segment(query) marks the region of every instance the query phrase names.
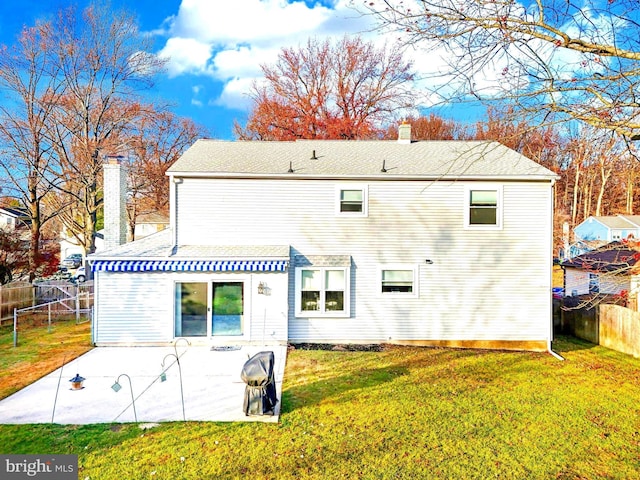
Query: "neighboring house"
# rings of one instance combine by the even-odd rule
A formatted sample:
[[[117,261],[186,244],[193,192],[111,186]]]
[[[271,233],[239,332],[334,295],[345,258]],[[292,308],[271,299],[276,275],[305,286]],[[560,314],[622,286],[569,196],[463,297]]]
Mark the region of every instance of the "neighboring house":
[[[0,229],[8,231],[12,231],[21,226],[29,225],[29,219],[27,213],[23,209],[17,208],[4,207],[0,207]]]
[[[122,173],[118,164],[105,165],[105,237],[108,244],[111,230],[118,239],[113,247],[89,257],[95,276],[95,303],[93,339],[97,345],[164,344],[181,337],[210,344],[274,343],[393,343],[444,346],[548,350],[552,336],[551,295],[553,172],[498,143],[474,141],[351,141],[239,142],[199,140],[169,169],[171,209],[170,228],[135,242],[116,246],[124,238],[117,220],[107,222],[108,211],[116,210],[114,197],[123,198],[122,181],[106,179]]]
[[[640,216],[636,215],[616,215],[612,216],[590,216],[573,229],[576,240],[591,241],[598,241],[605,243],[632,238],[640,239]]]
[[[77,239],[72,236],[67,234],[65,230],[61,236],[59,241],[60,249],[60,261],[72,254],[78,253],[84,256],[85,254],[84,248]],[[95,244],[96,252],[100,251],[104,249],[104,230],[100,230],[96,233]]]
[[[134,233],[134,240],[138,240],[157,232],[161,231],[169,227],[169,220],[168,216],[155,212],[149,212],[151,213],[138,214],[136,218]]]
[[[169,218],[164,215],[156,213],[140,214],[136,220],[135,231],[135,240],[138,240],[157,232],[163,230],[168,227]],[[65,258],[74,253],[81,253],[84,257],[84,248],[79,244],[78,240],[71,236],[63,233],[59,242],[60,248],[60,259]],[[97,252],[104,250],[104,228],[96,232],[95,246]]]
[[[595,293],[613,295],[624,295],[633,296],[637,295],[639,284],[638,270],[635,266],[640,258],[640,252],[636,246],[625,242],[615,241],[561,263],[564,273],[564,286],[566,296],[577,296]]]

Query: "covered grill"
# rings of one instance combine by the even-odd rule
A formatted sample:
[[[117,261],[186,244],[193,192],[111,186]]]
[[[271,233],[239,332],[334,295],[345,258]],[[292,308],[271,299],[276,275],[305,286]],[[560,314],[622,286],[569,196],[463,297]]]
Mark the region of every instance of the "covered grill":
[[[256,354],[248,360],[244,365],[241,374],[241,378],[246,384],[243,406],[245,415],[274,415],[277,402],[276,385],[274,375],[274,369],[275,357],[273,351],[265,351]]]

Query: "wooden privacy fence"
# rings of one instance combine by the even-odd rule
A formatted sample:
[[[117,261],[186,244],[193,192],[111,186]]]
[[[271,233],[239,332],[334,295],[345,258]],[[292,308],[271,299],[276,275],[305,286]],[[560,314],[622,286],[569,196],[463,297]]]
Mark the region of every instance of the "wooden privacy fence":
[[[640,357],[640,313],[622,306],[611,304],[601,304],[590,308],[578,308],[562,311],[559,331],[620,352]]]
[[[640,313],[627,308],[616,305],[603,304],[599,306],[599,341],[600,345],[625,353],[633,355],[635,358],[640,357]]]
[[[13,321],[14,311],[17,308],[26,308],[35,304],[35,291],[34,287],[31,283],[8,284],[0,287],[0,325],[4,325]]]

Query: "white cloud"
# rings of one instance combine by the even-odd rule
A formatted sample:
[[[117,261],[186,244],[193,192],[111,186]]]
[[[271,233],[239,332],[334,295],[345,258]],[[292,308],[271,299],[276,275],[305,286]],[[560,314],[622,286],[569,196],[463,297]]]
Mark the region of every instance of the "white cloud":
[[[196,38],[204,42],[226,45],[230,44],[259,42],[276,37],[284,39],[295,35],[316,31],[331,15],[331,9],[320,5],[309,8],[302,2],[289,3],[285,0],[237,0],[225,2],[206,0],[183,0],[178,13],[172,24],[172,34],[189,38]]]
[[[184,73],[205,70],[208,62],[211,56],[212,47],[193,38],[171,37],[167,42],[163,49],[159,52],[159,56],[168,59],[167,69],[169,76],[177,76]]]
[[[216,78],[223,80],[239,77],[250,77],[255,78],[261,76],[260,64],[267,63],[271,63],[277,60],[278,53],[280,52],[280,48],[252,48],[248,46],[242,46],[238,48],[225,50],[218,52],[213,60],[213,73]]]
[[[306,43],[309,37],[341,37],[345,34],[363,32],[372,26],[348,6],[349,0],[337,0],[332,8],[318,4],[309,7],[303,1],[271,0],[237,0],[226,2],[206,0],[183,0],[178,13],[168,21],[169,38],[159,55],[170,58],[167,66],[168,74],[173,77],[184,74],[205,75],[224,84],[223,90],[219,98],[209,102],[231,108],[249,108],[249,102],[246,96],[253,81],[261,77],[260,65],[274,62],[283,47],[293,47]]]
[[[209,105],[215,106],[219,106],[231,109],[242,110],[249,110],[251,104],[251,100],[247,95],[254,80],[253,78],[234,78],[226,83],[225,87],[219,98],[213,100],[209,102]]]

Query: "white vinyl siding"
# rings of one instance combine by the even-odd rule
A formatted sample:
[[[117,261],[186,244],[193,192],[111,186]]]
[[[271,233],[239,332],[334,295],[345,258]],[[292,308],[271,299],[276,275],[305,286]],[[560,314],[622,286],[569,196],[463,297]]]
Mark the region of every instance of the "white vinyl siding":
[[[132,343],[141,342],[158,343],[171,341],[173,337],[172,323],[166,320],[173,310],[172,303],[172,296],[168,295],[171,283],[170,274],[135,274],[127,273],[99,272],[100,279],[95,301],[98,310],[96,314],[100,321],[94,334],[96,343]]]
[[[101,344],[169,343],[174,340],[175,316],[175,282],[239,281],[245,284],[246,307],[244,321],[245,331],[241,341],[266,343],[275,342],[285,342],[288,336],[286,315],[288,310],[288,277],[286,273],[264,272],[246,273],[189,273],[167,272],[140,273],[126,272],[118,273],[110,272],[96,272],[100,277],[98,282],[99,288],[96,292],[96,318],[99,318],[94,333],[94,342]],[[258,287],[261,281],[263,285],[263,294],[258,294]],[[265,288],[269,294],[264,294]]]
[[[624,291],[631,292],[631,277],[627,275],[616,276],[606,273],[601,276],[584,270],[570,267],[565,267],[565,295],[570,296],[579,296],[597,292],[590,292],[590,289],[597,285],[598,289],[597,293],[617,295]]]
[[[178,187],[177,216],[177,235],[179,244],[264,245],[292,245],[292,255],[350,255],[353,263],[350,277],[351,304],[348,318],[297,316],[295,305],[296,282],[291,266],[289,276],[289,340],[295,342],[375,341],[435,339],[448,340],[545,340],[549,338],[551,307],[551,222],[552,191],[550,182],[507,182],[499,185],[501,198],[501,229],[465,228],[468,190],[486,184],[466,181],[367,181],[368,217],[359,219],[334,215],[337,189],[353,184],[334,180],[232,179],[219,180],[186,178]],[[419,294],[397,302],[397,295],[380,295],[379,273],[381,265],[406,264],[416,265]],[[248,198],[261,199],[250,203]]]

